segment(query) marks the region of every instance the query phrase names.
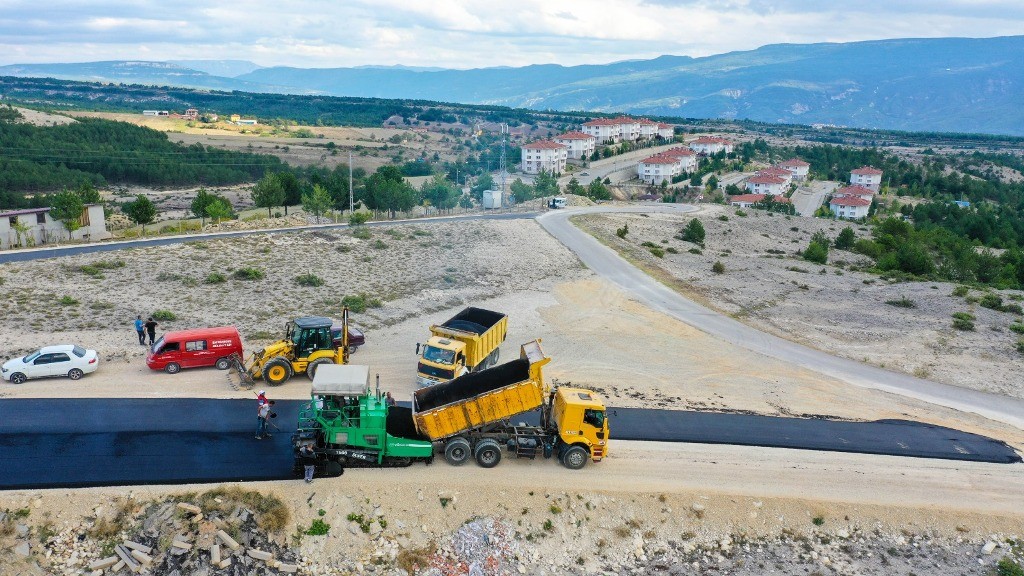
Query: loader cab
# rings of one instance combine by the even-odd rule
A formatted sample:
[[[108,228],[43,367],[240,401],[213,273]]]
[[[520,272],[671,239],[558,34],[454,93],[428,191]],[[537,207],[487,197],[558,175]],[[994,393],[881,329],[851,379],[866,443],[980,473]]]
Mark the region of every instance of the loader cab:
[[[324,317],[302,317],[288,323],[286,327],[286,339],[293,344],[296,358],[305,358],[319,350],[334,350],[331,332],[332,319]]]
[[[587,445],[592,460],[598,461],[607,455],[609,432],[606,410],[602,399],[594,391],[577,388],[559,387],[556,392],[552,408],[552,420],[557,426],[560,439],[567,445]]]

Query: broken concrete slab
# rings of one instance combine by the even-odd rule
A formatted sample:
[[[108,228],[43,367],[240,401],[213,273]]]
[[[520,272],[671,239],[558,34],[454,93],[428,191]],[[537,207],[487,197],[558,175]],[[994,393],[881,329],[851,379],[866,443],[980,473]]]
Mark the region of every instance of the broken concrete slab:
[[[152,553],[152,548],[136,542],[132,541],[124,541],[123,544],[126,548],[133,549],[148,555]]]
[[[192,514],[199,514],[203,511],[199,507],[188,503],[183,502],[179,502],[177,505],[178,508],[183,510]]]
[[[138,550],[131,550],[131,556],[141,563],[148,566],[152,563],[152,557]]]
[[[271,553],[263,551],[258,549],[252,548],[247,551],[247,553],[250,557],[267,562],[273,559],[274,555]]]
[[[235,550],[240,547],[239,543],[235,540],[223,530],[219,530],[217,533],[218,538],[227,546],[233,550]]]
[[[88,568],[93,571],[100,570],[104,570],[113,566],[119,561],[119,558],[115,555],[103,559],[97,560],[89,564]]]

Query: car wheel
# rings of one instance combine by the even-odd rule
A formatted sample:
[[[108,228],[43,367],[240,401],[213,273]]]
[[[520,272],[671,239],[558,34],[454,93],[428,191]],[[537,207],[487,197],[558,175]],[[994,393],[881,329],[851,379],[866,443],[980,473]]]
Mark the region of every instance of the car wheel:
[[[84,372],[80,369],[76,368],[71,370],[70,370],[67,376],[72,380],[78,380],[84,376]]]
[[[355,345],[350,345],[348,348],[348,352],[350,355],[355,353],[358,349],[359,347]]]
[[[175,374],[180,372],[181,368],[179,364],[173,362],[166,365],[165,370],[168,374]]]
[[[219,370],[227,370],[230,366],[230,362],[228,358],[221,358],[216,361],[215,367]]]
[[[10,381],[14,384],[21,384],[27,381],[27,377],[24,373],[16,372],[11,375]]]

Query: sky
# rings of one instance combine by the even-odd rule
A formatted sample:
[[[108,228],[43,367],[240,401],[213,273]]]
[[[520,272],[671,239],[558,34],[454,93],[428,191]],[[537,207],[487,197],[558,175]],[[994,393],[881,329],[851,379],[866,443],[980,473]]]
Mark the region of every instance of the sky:
[[[1024,34],[1024,0],[417,0],[130,0],[0,0],[0,65],[111,60],[240,59],[261,65],[318,68],[382,65],[461,68],[539,64],[598,64],[670,54],[698,57],[780,43],[844,42],[909,37],[986,37]]]

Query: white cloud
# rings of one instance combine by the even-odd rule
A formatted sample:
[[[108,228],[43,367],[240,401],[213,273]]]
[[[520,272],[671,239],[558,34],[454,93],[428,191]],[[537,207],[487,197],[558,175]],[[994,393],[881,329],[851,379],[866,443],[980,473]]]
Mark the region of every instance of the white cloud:
[[[186,0],[174,2],[113,0],[30,2],[26,0],[5,0],[0,18],[0,64],[115,59],[181,59],[226,58],[251,59],[260,64],[317,67],[400,64],[459,68],[546,63],[570,65],[652,57],[662,54],[701,56],[777,43],[843,42],[898,37],[979,36],[1014,35],[1024,30],[1024,2],[1005,0],[863,0],[856,3],[809,0],[436,0],[427,3],[404,0],[349,0],[345,2],[252,0],[240,3],[217,0]]]

